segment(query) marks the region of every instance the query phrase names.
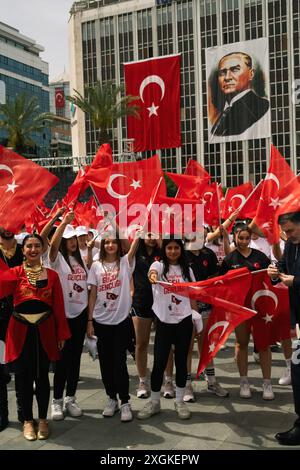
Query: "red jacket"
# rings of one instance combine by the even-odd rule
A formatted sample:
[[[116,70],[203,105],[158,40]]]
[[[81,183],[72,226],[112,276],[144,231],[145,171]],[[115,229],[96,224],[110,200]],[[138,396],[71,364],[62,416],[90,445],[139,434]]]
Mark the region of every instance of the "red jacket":
[[[52,313],[47,319],[37,326],[39,330],[42,345],[50,361],[57,361],[60,357],[60,353],[58,347],[58,341],[66,340],[71,336],[67,320],[65,315],[63,295],[61,286],[58,274],[51,269],[47,269],[48,281],[47,286],[42,288],[37,288],[30,284],[22,265],[9,269],[10,280],[2,278],[0,284],[0,298],[9,295],[13,296],[14,308],[24,301],[33,300],[37,300],[45,302],[51,308]],[[11,316],[8,327],[6,338],[5,361],[7,363],[11,362],[18,358],[22,351],[26,337],[28,325],[22,323]],[[6,272],[6,278],[8,273]]]

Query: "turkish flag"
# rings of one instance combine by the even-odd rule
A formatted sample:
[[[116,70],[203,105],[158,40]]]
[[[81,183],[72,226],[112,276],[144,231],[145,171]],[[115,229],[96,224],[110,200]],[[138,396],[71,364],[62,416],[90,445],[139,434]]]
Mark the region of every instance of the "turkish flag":
[[[175,198],[184,198],[199,199],[203,191],[207,184],[208,179],[203,179],[202,177],[189,175],[185,175],[166,172],[167,176],[175,183],[178,188],[178,191]]]
[[[252,192],[248,197],[245,204],[244,204],[239,213],[239,218],[241,219],[245,218],[244,219],[248,218],[252,219],[255,217],[261,194],[263,185],[263,180],[261,180],[256,186]]]
[[[279,215],[300,211],[300,175],[299,174],[283,187],[280,193],[280,206],[276,210],[276,220],[278,220]]]
[[[64,89],[62,88],[55,88],[55,104],[56,108],[63,108],[65,105],[65,100]]]
[[[284,339],[290,338],[290,312],[288,288],[282,284],[272,285],[271,281],[266,270],[251,272],[252,280],[251,288],[247,296],[246,303],[249,307],[257,311],[257,315],[249,321],[255,345],[258,351],[262,351],[268,348],[268,346]]]
[[[24,223],[25,217],[33,212],[35,208],[53,186],[59,181],[58,178],[47,170],[34,163],[30,160],[19,155],[12,151],[0,145],[0,216],[1,224],[8,230],[17,233]]]
[[[282,203],[282,190],[291,180],[295,180],[295,176],[290,167],[284,158],[279,152],[275,146],[271,145],[271,154],[270,165],[266,176],[263,182],[263,186],[255,218],[256,224],[261,228],[270,244],[278,243],[279,239],[279,228],[276,217],[276,212]]]
[[[223,219],[228,219],[233,211],[234,211],[240,207],[245,203],[247,198],[251,193],[253,189],[252,183],[248,182],[233,188],[228,189],[225,198],[223,205],[223,209],[222,214]]]
[[[204,338],[201,356],[198,368],[198,376],[202,371],[213,358],[235,328],[241,323],[255,315],[255,311],[244,306],[246,296],[250,289],[252,280],[250,272],[245,268],[230,271],[224,275],[203,281],[191,283],[181,283],[171,284],[160,282],[164,288],[175,293],[208,303],[212,305],[212,309],[206,329],[204,333]]]
[[[170,234],[182,234],[200,232],[203,230],[204,217],[203,216],[203,204],[200,204],[198,199],[180,198],[174,198],[163,196],[158,194],[153,202],[150,213],[151,219],[151,225],[149,231],[163,235]]]
[[[102,144],[98,150],[90,166],[85,167],[80,169],[73,183],[69,186],[68,191],[62,202],[64,206],[69,206],[72,202],[77,200],[81,194],[83,194],[89,185],[89,181],[87,180],[87,176],[89,172],[91,178],[96,178],[99,182],[103,180],[102,187],[105,188],[108,182],[108,179],[110,175],[110,168],[113,163],[112,156],[112,150],[109,144]]]
[[[188,162],[185,172],[186,175],[198,176],[199,178],[210,180],[211,178],[210,174],[196,161],[192,159],[191,158]]]
[[[140,111],[140,120],[128,115],[127,122],[127,130],[128,138],[134,139],[134,148],[135,152],[168,148],[181,147],[180,114],[180,55],[171,55],[173,56],[160,57],[134,62],[124,63],[124,70],[126,89],[126,94],[136,96],[139,98],[131,104],[139,105]]]
[[[121,229],[126,229],[132,223],[143,226],[147,211],[147,207],[154,189],[158,184],[163,176],[161,165],[158,156],[154,156],[148,159],[132,162],[119,163],[113,164],[110,168],[110,175],[107,184],[103,188],[103,179],[98,180],[97,175],[98,170],[88,172],[87,177],[101,205],[105,204],[104,210],[108,210],[110,206],[118,215],[118,223]],[[164,195],[166,194],[164,178],[160,183],[158,193]]]
[[[200,197],[201,200],[204,205],[204,220],[206,224],[213,226],[220,225],[220,189],[217,183],[215,182],[206,185]]]

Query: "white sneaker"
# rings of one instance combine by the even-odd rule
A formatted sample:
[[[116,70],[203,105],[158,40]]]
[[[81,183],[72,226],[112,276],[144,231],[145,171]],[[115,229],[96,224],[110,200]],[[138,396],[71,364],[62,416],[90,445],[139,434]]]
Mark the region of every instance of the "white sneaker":
[[[64,400],[64,407],[67,413],[72,417],[78,417],[82,416],[83,413],[81,409],[76,402],[76,397],[74,396],[66,396]]]
[[[133,420],[132,410],[131,409],[131,405],[128,403],[124,403],[126,404],[121,405],[120,409],[121,417],[121,422],[129,422]]]
[[[111,417],[119,410],[118,401],[114,399],[109,398],[106,406],[102,413],[103,416],[106,417]]]
[[[139,386],[137,390],[137,398],[142,398],[140,399],[148,398],[150,394],[149,387],[149,385],[145,382],[140,381]]]
[[[55,421],[62,420],[64,419],[63,404],[63,399],[54,399],[52,400],[51,409],[51,419]]]
[[[138,412],[137,417],[139,419],[144,420],[142,419],[147,419],[154,415],[159,413],[161,410],[160,402],[158,401],[153,401],[151,400],[147,402],[143,409]]]
[[[272,389],[272,385],[271,383],[267,383],[263,382],[263,399],[266,400],[272,400],[276,397],[275,396]]]
[[[252,396],[249,383],[245,381],[242,381],[240,384],[240,397],[243,398],[251,398]]]
[[[186,402],[194,403],[195,402],[195,398],[193,388],[191,383],[188,383],[185,388],[184,392],[183,401]]]
[[[177,412],[178,417],[183,420],[188,419],[191,417],[191,412],[188,408],[185,402],[176,402],[175,400],[174,405],[175,409]]]
[[[164,398],[170,399],[175,397],[175,391],[172,382],[165,382],[164,387],[164,392],[163,394]]]
[[[292,368],[286,367],[280,379],[279,380],[279,384],[282,385],[290,385],[291,383],[291,369]]]

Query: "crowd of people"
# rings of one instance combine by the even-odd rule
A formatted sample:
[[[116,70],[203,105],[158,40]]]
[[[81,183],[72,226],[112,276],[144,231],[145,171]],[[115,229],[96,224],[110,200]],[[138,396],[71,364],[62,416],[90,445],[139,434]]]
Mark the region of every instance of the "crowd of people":
[[[136,397],[149,399],[136,415],[138,419],[145,420],[161,411],[161,389],[166,398],[175,398],[174,405],[178,418],[185,420],[192,416],[187,403],[195,401],[191,378],[192,351],[196,343],[200,357],[207,323],[212,309],[210,304],[178,296],[165,292],[158,281],[177,282],[200,281],[246,266],[250,271],[266,268],[273,283],[281,282],[289,288],[293,330],[300,320],[300,254],[298,250],[300,242],[300,213],[281,216],[282,240],[280,245],[272,247],[258,235],[254,224],[236,221],[237,213],[233,213],[220,227],[204,227],[204,238],[198,234],[194,236],[161,238],[151,233],[139,233],[131,243],[120,235],[116,226],[113,232],[99,233],[86,227],[73,227],[74,212],[60,209],[39,234],[16,235],[0,227],[1,282],[0,287],[0,338],[5,344],[5,359],[0,361],[0,432],[9,425],[7,387],[11,374],[15,374],[15,383],[18,417],[23,424],[24,438],[31,441],[50,437],[47,415],[50,398],[49,365],[54,362],[53,397],[51,403],[51,420],[62,421],[66,415],[77,418],[84,414],[75,397],[79,379],[81,355],[86,337],[96,341],[102,381],[107,395],[107,404],[102,413],[105,418],[113,417],[119,409],[121,422],[129,422],[133,420],[129,391],[129,376],[126,363],[127,351],[134,338],[135,349],[134,354],[139,382]],[[275,435],[280,444],[300,444],[300,367],[292,362],[291,336],[284,339],[283,345],[286,367],[279,383],[288,386],[292,381],[297,420],[291,430]],[[248,379],[248,349],[251,330],[246,320],[236,328],[235,358],[240,376],[240,398],[251,399],[251,390]],[[271,382],[271,347],[256,352],[262,371],[263,381],[262,385],[263,399],[272,401],[275,397]],[[226,398],[230,394],[216,379],[213,360],[204,371],[208,392]],[[152,325],[155,325],[154,355],[151,375],[148,379],[148,348]],[[33,418],[34,389],[38,407],[38,421]],[[175,388],[173,382],[173,362],[176,370]],[[227,229],[235,222],[232,235]]]

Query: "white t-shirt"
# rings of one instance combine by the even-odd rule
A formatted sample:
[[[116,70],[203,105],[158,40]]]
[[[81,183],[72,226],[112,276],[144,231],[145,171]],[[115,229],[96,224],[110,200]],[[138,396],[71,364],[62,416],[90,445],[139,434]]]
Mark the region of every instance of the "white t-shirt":
[[[153,304],[152,309],[156,315],[162,322],[171,324],[178,323],[188,316],[192,314],[192,311],[189,298],[181,296],[177,294],[169,293],[165,288],[158,284],[152,284],[153,296]],[[170,282],[186,282],[182,275],[181,267],[178,265],[170,265],[166,278],[163,276],[164,264],[160,261],[155,261],[150,267],[149,272],[154,269],[158,274],[158,280]],[[190,276],[192,281],[196,282],[192,271],[190,267]]]
[[[88,284],[97,286],[97,296],[93,314],[93,317],[97,323],[112,325],[119,324],[128,317],[130,311],[132,300],[130,290],[130,280],[135,267],[135,262],[130,266],[127,254],[120,259],[120,263],[115,262],[111,263],[96,261],[92,264],[88,277]]]
[[[74,257],[70,256],[70,263],[73,269],[73,272],[61,253],[59,251],[55,261],[50,263],[50,267],[58,273],[62,287],[63,292],[66,316],[68,318],[76,318],[87,307],[88,301],[87,276],[87,267],[86,272]]]
[[[206,242],[204,246],[210,249],[214,252],[218,260],[218,263],[221,264],[226,255],[225,254],[224,245],[222,241],[221,240],[220,245],[217,245],[212,242]]]
[[[45,268],[51,268],[51,264],[49,258],[50,248],[49,245],[44,253],[42,253],[41,258],[42,263]]]
[[[266,238],[260,237],[256,239],[251,239],[249,246],[249,247],[260,251],[264,253],[266,256],[270,258],[272,249]]]

